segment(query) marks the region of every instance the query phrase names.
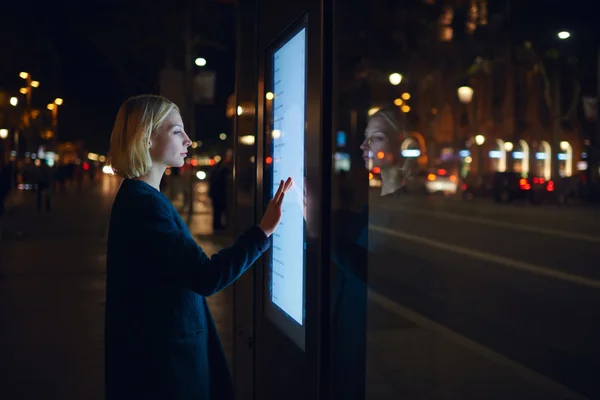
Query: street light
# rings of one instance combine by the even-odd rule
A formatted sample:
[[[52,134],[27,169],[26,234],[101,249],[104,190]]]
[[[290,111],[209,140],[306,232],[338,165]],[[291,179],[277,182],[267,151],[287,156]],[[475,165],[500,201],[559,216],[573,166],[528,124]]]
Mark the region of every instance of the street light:
[[[8,136],[8,129],[2,128],[4,129],[0,129],[0,139],[6,139]]]
[[[570,32],[566,31],[562,31],[557,34],[557,35],[559,39],[564,40],[570,38],[571,35]]]
[[[511,152],[513,150],[514,146],[512,142],[505,142],[504,145],[504,147],[507,152]]]
[[[219,136],[220,139],[222,140],[226,140],[227,136],[225,133],[221,133]]]
[[[20,72],[19,75],[22,79],[28,79],[29,75],[27,72]]]
[[[471,87],[467,86],[462,86],[457,89],[457,93],[460,101],[461,103],[466,104],[470,103],[472,100],[474,91]]]
[[[51,111],[52,115],[52,131],[54,139],[56,140],[57,136],[58,116],[58,109],[63,103],[63,99],[61,98],[56,98],[53,103],[49,103],[46,108]]]
[[[397,73],[393,73],[389,75],[389,81],[392,85],[396,86],[400,84],[403,78],[403,77],[401,74]]]
[[[196,65],[201,67],[206,66],[207,62],[205,58],[199,57],[200,58],[196,58],[195,63]]]
[[[13,106],[17,106],[18,102],[18,98],[16,97],[11,97],[10,100],[10,104]]]
[[[478,146],[480,146],[484,144],[485,142],[485,137],[482,135],[480,134],[475,136],[475,141]]]

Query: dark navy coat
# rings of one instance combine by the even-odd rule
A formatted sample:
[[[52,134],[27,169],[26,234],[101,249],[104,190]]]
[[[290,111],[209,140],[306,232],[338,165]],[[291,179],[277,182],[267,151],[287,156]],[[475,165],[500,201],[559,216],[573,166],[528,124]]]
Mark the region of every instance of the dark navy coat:
[[[108,238],[105,329],[105,372],[107,400],[156,399],[172,400],[233,399],[232,381],[217,331],[205,298],[219,291],[237,279],[268,247],[269,241],[259,226],[252,227],[241,235],[234,244],[209,258],[197,244],[172,204],[163,194],[143,181],[125,179],[121,185],[113,204]]]

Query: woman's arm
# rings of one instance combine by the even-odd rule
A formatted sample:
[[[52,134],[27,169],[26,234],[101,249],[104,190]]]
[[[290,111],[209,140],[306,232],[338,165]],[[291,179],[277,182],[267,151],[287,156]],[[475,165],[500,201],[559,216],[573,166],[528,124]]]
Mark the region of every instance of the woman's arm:
[[[170,207],[158,198],[150,198],[145,204],[141,205],[143,216],[139,246],[135,246],[147,255],[149,263],[155,269],[150,273],[157,274],[158,278],[178,281],[202,296],[210,296],[226,287],[234,281],[253,264],[268,247],[270,242],[261,228],[254,226],[247,230],[239,236],[233,245],[222,250],[209,258],[191,236],[179,229],[172,217]]]

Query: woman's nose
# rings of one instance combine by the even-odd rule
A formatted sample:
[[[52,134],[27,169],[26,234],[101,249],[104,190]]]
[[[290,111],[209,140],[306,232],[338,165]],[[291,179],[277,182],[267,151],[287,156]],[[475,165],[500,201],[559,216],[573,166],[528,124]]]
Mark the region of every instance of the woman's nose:
[[[185,137],[184,144],[185,147],[189,147],[192,143],[191,139],[186,135]]]

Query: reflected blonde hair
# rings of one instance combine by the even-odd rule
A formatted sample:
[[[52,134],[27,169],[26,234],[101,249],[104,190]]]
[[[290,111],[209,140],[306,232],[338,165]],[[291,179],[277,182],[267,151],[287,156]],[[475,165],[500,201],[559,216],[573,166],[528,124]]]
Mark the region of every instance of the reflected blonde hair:
[[[161,96],[153,95],[139,95],[127,99],[121,106],[116,117],[110,140],[109,163],[115,174],[123,178],[136,178],[147,174],[153,165],[149,149],[150,140],[162,124],[169,113],[174,110],[179,112],[179,108],[171,101]]]

